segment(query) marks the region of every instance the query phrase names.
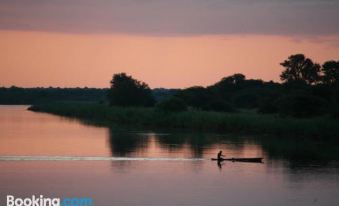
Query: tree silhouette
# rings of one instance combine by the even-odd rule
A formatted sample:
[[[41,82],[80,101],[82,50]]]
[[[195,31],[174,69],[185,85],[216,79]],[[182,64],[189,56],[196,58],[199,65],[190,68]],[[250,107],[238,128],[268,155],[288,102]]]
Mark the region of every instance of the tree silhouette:
[[[246,81],[246,79],[245,75],[238,73],[222,78],[221,80],[214,84],[206,88],[209,90],[219,99],[220,98],[225,101],[229,101],[231,96],[238,90],[241,89]]]
[[[190,87],[182,90],[176,94],[177,97],[183,100],[186,104],[195,108],[200,109],[211,99],[210,93],[206,88],[199,86],[193,86],[195,87]]]
[[[327,103],[323,98],[316,96],[313,95],[313,94],[306,91],[297,91],[290,94],[285,95],[279,99],[278,103],[279,113],[284,116],[284,115],[296,117],[301,118],[310,117],[320,115],[325,113]]]
[[[326,84],[334,84],[338,82],[339,78],[339,61],[335,61],[331,60],[333,61],[328,61],[324,63],[322,67],[322,71],[324,75],[323,78],[323,82]]]
[[[298,81],[304,82],[310,85],[317,83],[320,79],[320,65],[315,63],[310,59],[305,57],[303,54],[297,54],[287,57],[289,58],[280,64],[281,65],[286,68],[285,69],[280,76],[281,80],[285,82],[289,82]]]
[[[123,106],[152,106],[155,102],[151,90],[146,83],[138,81],[139,80],[134,79],[130,76],[129,76],[124,73],[114,74],[111,83],[111,87],[109,91],[109,96],[108,94],[110,105]]]
[[[234,85],[238,85],[243,82],[244,82],[245,78],[246,79],[245,75],[244,75],[240,73],[237,73],[230,76],[226,77],[225,77],[218,83],[221,84]]]

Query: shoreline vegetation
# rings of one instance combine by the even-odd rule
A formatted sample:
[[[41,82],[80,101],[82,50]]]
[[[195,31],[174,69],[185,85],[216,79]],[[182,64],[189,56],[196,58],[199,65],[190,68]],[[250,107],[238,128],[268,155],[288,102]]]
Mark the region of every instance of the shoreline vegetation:
[[[176,129],[196,131],[236,133],[268,135],[313,139],[326,141],[331,140],[338,141],[339,131],[339,61],[329,60],[321,64],[315,62],[303,54],[296,54],[290,56],[280,64],[284,68],[280,76],[281,82],[265,81],[258,79],[247,79],[245,75],[239,73],[224,77],[220,81],[208,86],[194,86],[183,89],[151,89],[147,83],[140,81],[125,73],[114,74],[110,82],[110,88],[104,89],[64,89],[56,88],[40,89],[0,88],[0,102],[33,102],[29,109],[33,111],[45,112],[85,120],[96,124],[111,125],[138,126],[155,129]]]
[[[125,126],[139,126],[147,128],[180,129],[202,132],[216,132],[239,133],[281,136],[288,137],[309,138],[317,140],[330,140],[337,141],[339,133],[339,121],[329,117],[325,116],[304,119],[289,117],[280,117],[276,115],[268,114],[260,114],[250,111],[241,111],[234,113],[203,111],[195,111],[167,112],[154,107],[120,107],[97,103],[71,102],[53,102],[33,105],[27,108],[32,111],[54,114],[78,119],[87,121],[104,126],[118,125]]]

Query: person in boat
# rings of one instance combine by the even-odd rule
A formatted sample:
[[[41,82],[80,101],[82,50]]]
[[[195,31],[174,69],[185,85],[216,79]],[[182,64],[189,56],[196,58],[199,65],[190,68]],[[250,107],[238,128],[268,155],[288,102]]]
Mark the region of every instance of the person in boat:
[[[225,155],[223,155],[221,149],[217,155],[218,162],[219,161],[223,159],[224,156],[225,158]]]

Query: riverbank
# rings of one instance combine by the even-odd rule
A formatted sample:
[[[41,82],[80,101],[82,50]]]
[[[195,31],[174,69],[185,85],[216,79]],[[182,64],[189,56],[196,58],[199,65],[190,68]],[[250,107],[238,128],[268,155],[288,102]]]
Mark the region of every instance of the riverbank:
[[[235,113],[208,112],[202,111],[190,111],[174,113],[165,112],[152,108],[134,108],[112,107],[103,104],[91,103],[61,102],[56,103],[49,103],[30,106],[28,110],[39,112],[43,112],[85,120],[104,125],[124,125],[141,126],[153,128],[184,129],[196,131],[217,132],[233,132],[257,134],[266,134],[280,136],[286,136],[301,137],[316,139],[337,140],[339,133],[339,121],[326,117],[322,117],[307,119],[284,118],[273,115],[269,115],[245,112]]]

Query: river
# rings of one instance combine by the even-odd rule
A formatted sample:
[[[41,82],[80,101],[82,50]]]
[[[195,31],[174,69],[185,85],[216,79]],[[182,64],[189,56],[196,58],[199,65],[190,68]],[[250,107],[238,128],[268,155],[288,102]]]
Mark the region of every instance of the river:
[[[339,176],[338,145],[285,138],[260,138],[248,135],[207,134],[173,131],[154,131],[135,129],[99,127],[76,120],[48,114],[28,111],[26,106],[0,106],[0,205],[5,205],[6,196],[27,197],[34,195],[42,195],[48,197],[91,197],[95,206],[115,205],[182,206],[215,206],[219,205],[246,206],[286,206],[293,205],[298,206],[309,205],[336,206],[339,202]],[[210,160],[220,149],[228,157],[264,157],[263,163],[249,163],[225,162],[220,165]]]

